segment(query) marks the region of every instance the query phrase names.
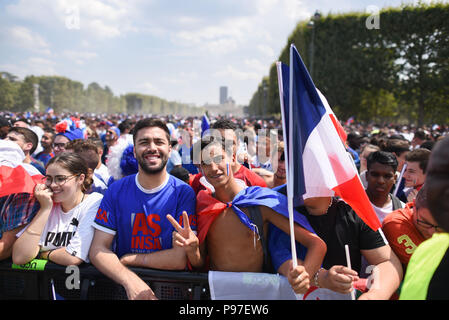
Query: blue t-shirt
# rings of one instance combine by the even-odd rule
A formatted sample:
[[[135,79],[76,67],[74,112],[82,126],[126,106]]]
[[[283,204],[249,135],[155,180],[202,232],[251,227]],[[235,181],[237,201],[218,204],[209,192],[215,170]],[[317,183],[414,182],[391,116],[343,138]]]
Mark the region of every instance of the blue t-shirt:
[[[280,266],[286,261],[292,259],[292,255],[290,235],[287,234],[275,226],[269,223],[268,240],[268,247],[271,259],[272,264],[275,271],[277,272]],[[298,258],[304,261],[307,253],[307,248],[295,240],[297,258]]]
[[[37,155],[36,154],[35,159],[41,161],[44,165],[44,167],[53,156],[54,158],[54,154],[53,152],[49,153],[45,153],[44,150]]]
[[[175,177],[168,175],[166,182],[159,187],[151,190],[146,190],[138,183],[136,173],[116,181],[110,185],[100,205],[94,223],[95,228],[115,236],[113,249],[119,258],[127,253],[148,253],[172,248],[172,232],[176,230],[167,219],[165,215],[170,214],[180,223],[183,211],[187,212],[192,230],[196,230],[196,197],[192,188],[188,185]]]

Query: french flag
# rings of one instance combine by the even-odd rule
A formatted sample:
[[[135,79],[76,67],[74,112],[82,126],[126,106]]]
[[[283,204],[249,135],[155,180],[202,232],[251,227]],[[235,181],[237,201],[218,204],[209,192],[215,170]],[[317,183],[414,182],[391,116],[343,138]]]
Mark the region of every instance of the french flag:
[[[35,185],[41,182],[43,177],[37,169],[31,165],[22,162],[25,157],[22,150],[20,148],[15,142],[4,140],[0,140],[0,198],[8,195],[22,193],[28,193],[33,194]]]
[[[278,62],[277,66],[281,109],[283,121],[284,141],[286,141],[287,189],[288,197],[292,199],[296,206],[305,199],[313,197],[327,197],[336,195],[348,203],[366,224],[376,232],[381,226],[380,222],[370,202],[362,185],[355,166],[345,148],[346,135],[323,95],[316,88],[295,46],[291,44],[290,53],[290,67]]]
[[[210,121],[206,113],[204,116],[203,114],[201,125],[201,136],[203,136],[206,131],[210,129]]]
[[[354,117],[352,116],[346,121],[346,125],[348,126],[354,122]]]

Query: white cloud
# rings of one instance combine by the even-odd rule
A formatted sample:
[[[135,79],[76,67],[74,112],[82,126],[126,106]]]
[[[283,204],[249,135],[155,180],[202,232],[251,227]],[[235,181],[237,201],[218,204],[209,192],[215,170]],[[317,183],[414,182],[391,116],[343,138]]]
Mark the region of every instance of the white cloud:
[[[28,59],[27,58],[26,65],[28,68],[28,74],[39,75],[57,75],[57,72],[55,68],[56,63],[53,61],[45,58],[37,57],[32,57]]]
[[[162,90],[157,86],[149,82],[144,82],[137,86],[138,88],[138,89],[142,90],[142,93],[145,94],[159,96],[163,94],[163,90]]]
[[[270,66],[276,59],[286,42],[288,36],[300,19],[311,17],[302,0],[246,0],[243,4],[236,0],[219,0],[187,3],[180,0],[169,2],[150,0],[16,0],[11,4],[5,6],[8,18],[21,19],[35,25],[38,32],[46,32],[47,39],[35,37],[40,46],[42,54],[46,49],[48,54],[51,46],[53,58],[63,58],[73,62],[75,68],[58,60],[58,64],[42,63],[42,70],[54,71],[58,65],[67,76],[89,74],[89,79],[105,77],[100,70],[117,70],[119,80],[114,80],[118,93],[130,87],[128,78],[141,79],[131,90],[157,95],[169,100],[176,96],[179,101],[183,100],[182,95],[200,105],[205,101],[216,101],[219,83],[227,86],[238,95],[238,103],[247,104],[261,78],[267,74]],[[130,48],[133,57],[114,56],[116,47]],[[127,66],[103,64],[123,58]],[[151,67],[152,75],[145,74],[146,69],[141,66],[147,64]],[[95,68],[85,69],[90,61],[95,61]],[[133,74],[119,74],[130,70],[138,70]],[[62,37],[68,41],[56,41]]]
[[[236,68],[230,65],[228,65],[222,69],[221,70],[214,73],[214,76],[217,77],[227,78],[231,78],[235,80],[252,80],[259,79],[261,75],[257,72],[251,71],[246,71],[239,69]]]
[[[244,62],[246,66],[255,71],[261,74],[268,72],[269,66],[263,63],[259,60],[255,58],[251,58],[249,59],[245,59]]]
[[[172,77],[168,76],[162,76],[159,81],[169,84],[189,84],[193,81],[195,81],[199,79],[199,77],[198,73],[194,71],[192,72],[187,72],[181,71],[176,73],[176,75]]]
[[[51,27],[55,27],[78,30],[90,36],[93,36],[99,39],[108,39],[120,36],[131,31],[137,31],[137,29],[133,24],[133,17],[137,9],[137,5],[141,0],[122,1],[106,0],[33,0],[19,0],[18,2],[7,6],[6,10],[11,16],[36,22]]]
[[[65,50],[63,54],[64,56],[73,61],[79,65],[83,65],[84,64],[88,61],[98,57],[97,53],[94,52],[82,51]]]
[[[33,75],[58,75],[57,71],[55,68],[56,64],[52,61],[48,59],[40,57],[31,57],[23,61],[19,61],[16,63],[4,64],[0,65],[0,70],[4,70],[16,75],[23,80],[26,76]]]
[[[13,26],[5,30],[4,35],[9,43],[31,51],[47,55],[50,55],[51,53],[49,45],[45,39],[40,35],[36,32],[32,31],[26,27],[20,26]]]
[[[274,51],[271,46],[264,44],[258,44],[257,47],[258,50],[267,57],[274,59],[275,57],[276,56]]]
[[[113,38],[121,35],[121,32],[118,26],[105,23],[103,20],[97,19],[91,19],[82,25],[83,30],[93,34],[99,37],[100,38]],[[81,25],[80,23],[80,27],[81,29]]]

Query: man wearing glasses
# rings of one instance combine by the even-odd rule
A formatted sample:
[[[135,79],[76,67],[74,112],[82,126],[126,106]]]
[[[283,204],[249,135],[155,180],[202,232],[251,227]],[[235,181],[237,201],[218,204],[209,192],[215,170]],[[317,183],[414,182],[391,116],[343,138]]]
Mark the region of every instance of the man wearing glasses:
[[[410,260],[401,293],[400,300],[449,300],[449,231],[449,201],[448,197],[449,185],[449,163],[447,159],[449,158],[449,137],[447,137],[437,143],[433,149],[429,161],[426,177],[425,186],[430,213],[438,225],[438,233],[434,233],[432,237],[421,244],[414,253]],[[434,222],[427,221],[432,224],[436,227]]]
[[[426,191],[425,185],[418,193],[415,200],[406,204],[405,208],[394,211],[384,219],[382,229],[390,244],[396,254],[399,258],[405,271],[411,256],[417,247],[424,241],[432,237],[433,233],[442,231],[435,221],[428,207]]]

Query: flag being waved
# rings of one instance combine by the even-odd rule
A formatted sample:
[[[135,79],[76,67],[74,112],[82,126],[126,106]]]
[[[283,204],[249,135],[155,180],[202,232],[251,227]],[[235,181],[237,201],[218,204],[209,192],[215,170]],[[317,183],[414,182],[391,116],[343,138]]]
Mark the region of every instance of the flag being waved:
[[[366,224],[376,232],[381,226],[380,222],[361,183],[357,170],[345,148],[346,135],[324,97],[316,88],[295,46],[291,44],[290,53],[290,67],[286,66],[279,62],[277,64],[280,100],[283,122],[287,176],[287,187],[288,197],[293,199],[296,205],[303,199],[314,197],[326,197],[336,195],[348,203]]]
[[[209,120],[207,112],[203,115],[201,125],[201,136],[203,136],[210,128],[210,120]]]

